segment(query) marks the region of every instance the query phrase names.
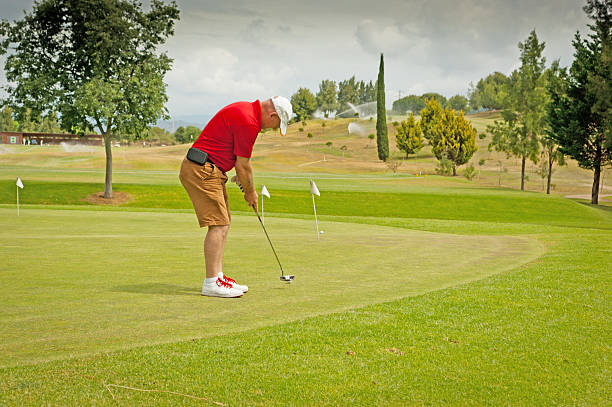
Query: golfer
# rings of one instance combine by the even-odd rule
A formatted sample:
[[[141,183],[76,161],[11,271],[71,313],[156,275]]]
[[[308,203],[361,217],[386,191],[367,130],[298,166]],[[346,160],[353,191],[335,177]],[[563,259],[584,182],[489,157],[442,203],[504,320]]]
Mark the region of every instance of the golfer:
[[[281,135],[285,135],[288,122],[293,115],[291,103],[284,97],[276,96],[261,102],[237,102],[224,107],[211,119],[189,151],[181,166],[179,178],[192,202],[200,227],[209,227],[204,242],[204,251],[206,276],[202,289],[202,295],[218,297],[240,297],[249,289],[223,274],[222,265],[226,240],[231,220],[227,194],[225,185],[228,179],[226,173],[235,167],[238,180],[243,189],[245,201],[257,212],[258,197],[253,180],[253,172],[250,160],[254,144],[258,135],[263,128],[280,129]]]

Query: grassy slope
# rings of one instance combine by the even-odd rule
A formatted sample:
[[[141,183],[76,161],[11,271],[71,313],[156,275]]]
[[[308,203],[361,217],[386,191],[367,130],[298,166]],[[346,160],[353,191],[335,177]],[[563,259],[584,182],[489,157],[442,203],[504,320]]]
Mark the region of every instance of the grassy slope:
[[[334,188],[332,183],[322,182],[320,186],[324,196],[317,198],[317,210],[321,215],[466,220],[595,227],[609,227],[610,223],[607,217],[602,216],[602,211],[585,207],[570,200],[538,194],[490,189],[464,189],[433,188],[414,186],[414,181],[407,179],[402,187],[403,193],[360,191],[326,191],[324,187]],[[89,205],[83,198],[98,191],[98,185],[87,183],[62,183],[31,181],[27,190],[22,191],[20,200],[22,204],[71,205]],[[113,190],[131,193],[133,201],[122,206],[139,208],[191,209],[191,204],[182,187],[138,184],[116,184]],[[285,189],[276,188],[275,184],[267,184],[273,195],[273,199],[267,200],[264,208],[271,212],[295,214],[312,214],[312,203],[306,180],[283,180]],[[14,183],[10,181],[0,181],[0,204],[10,205],[15,199]],[[245,210],[240,191],[233,185],[228,190],[232,210]],[[357,183],[363,185],[369,181],[362,181]]]

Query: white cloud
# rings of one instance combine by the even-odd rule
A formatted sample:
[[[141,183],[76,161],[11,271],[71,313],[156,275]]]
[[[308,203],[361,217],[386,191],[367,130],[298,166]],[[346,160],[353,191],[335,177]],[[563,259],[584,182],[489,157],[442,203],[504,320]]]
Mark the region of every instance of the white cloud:
[[[398,55],[416,49],[423,51],[427,46],[429,42],[427,39],[419,35],[417,31],[406,26],[392,25],[382,25],[368,19],[359,22],[355,32],[355,36],[360,46],[366,51],[373,54],[378,54],[382,52],[391,55]]]

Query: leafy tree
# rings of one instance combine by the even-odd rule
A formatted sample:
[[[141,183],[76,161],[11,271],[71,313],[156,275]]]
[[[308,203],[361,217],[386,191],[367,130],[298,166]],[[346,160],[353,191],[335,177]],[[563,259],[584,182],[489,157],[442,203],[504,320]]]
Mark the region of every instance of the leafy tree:
[[[350,109],[348,103],[355,105],[359,104],[359,98],[357,84],[354,76],[353,76],[347,80],[339,82],[338,87],[338,95],[339,111],[342,112]]]
[[[381,53],[378,77],[377,82],[378,89],[377,90],[377,121],[376,126],[377,132],[377,136],[378,158],[383,161],[386,161],[389,155],[386,115],[385,97],[384,78],[384,63],[383,54]]]
[[[447,101],[448,106],[457,111],[467,111],[468,107],[468,99],[465,97],[461,95],[456,95],[450,98],[449,97],[448,102]]]
[[[449,160],[452,164],[452,175],[456,176],[456,167],[467,163],[477,149],[476,144],[476,139],[477,131],[468,120],[465,119],[461,111],[457,116],[454,111],[448,107],[442,110],[440,103],[432,99],[426,99],[426,108],[421,111],[421,127],[424,135],[428,140],[432,147],[432,151],[438,160]],[[441,168],[446,168],[446,165],[441,164]]]
[[[444,116],[444,112],[439,102],[432,99],[425,98],[425,107],[421,110],[420,115],[421,117],[420,124],[424,137],[432,144],[434,140],[444,137],[443,128],[440,124],[442,121]]]
[[[553,129],[550,122],[550,115],[547,115],[547,121],[546,134],[540,140],[542,148],[542,153],[540,158],[542,161],[539,172],[541,176],[547,178],[546,194],[550,194],[553,169],[554,164],[565,165],[565,158],[560,147],[555,141]],[[547,106],[547,112],[550,112],[552,100],[555,94],[564,94],[567,90],[567,73],[565,69],[560,68],[558,60],[553,62],[550,68],[546,70],[545,74],[546,78],[546,86],[549,93],[549,102]]]
[[[481,108],[490,109],[501,109],[505,107],[505,101],[508,92],[507,89],[510,83],[509,78],[500,72],[495,72],[479,80],[476,86],[470,85],[470,89],[468,93],[469,99],[469,104],[472,109],[477,109]]]
[[[6,106],[0,111],[0,131],[17,131],[17,123],[14,122],[12,110],[10,107]]]
[[[372,102],[376,101],[376,88],[372,82],[372,81],[367,82],[363,81],[358,82],[358,103],[360,104]]]
[[[424,98],[420,96],[414,95],[409,95],[393,102],[393,106],[392,108],[394,112],[403,113],[410,111],[411,112],[420,112],[425,106]]]
[[[507,106],[502,112],[503,121],[496,121],[486,129],[493,135],[489,148],[504,152],[509,156],[521,157],[521,190],[524,190],[526,160],[529,159],[536,164],[538,160],[540,138],[545,134],[547,124],[546,107],[548,99],[546,88],[546,76],[544,72],[545,58],[541,55],[546,43],[540,43],[534,29],[523,43],[519,43],[521,67],[513,72],[510,79],[509,94],[507,100]]]
[[[396,141],[398,148],[406,153],[407,159],[410,154],[415,154],[424,147],[422,131],[419,123],[416,121],[413,113],[411,113],[407,120],[402,122],[397,126]]]
[[[337,86],[335,81],[329,80],[323,80],[319,86],[319,91],[316,96],[317,104],[318,108],[323,112],[327,114],[331,113],[333,111],[337,111],[339,106],[337,98]]]
[[[612,36],[611,32],[612,22],[612,3],[609,1],[593,0],[588,0],[584,10],[595,23],[589,26],[597,35],[600,45],[600,54],[592,72],[589,73],[589,84],[588,89],[596,99],[592,108],[593,112],[601,116],[603,120],[603,131],[606,138],[606,148],[612,148]]]
[[[309,89],[305,88],[300,88],[291,98],[291,102],[297,121],[302,121],[309,118],[316,109],[317,107],[317,102],[315,97]]]
[[[583,9],[596,24],[589,25],[591,32],[588,39],[582,39],[578,31],[573,41],[575,57],[566,78],[560,73],[559,78],[563,86],[556,86],[550,83],[548,88],[551,100],[548,106],[548,118],[551,129],[549,135],[560,147],[560,151],[576,160],[582,168],[593,170],[594,174],[591,198],[591,204],[598,204],[601,169],[612,161],[612,148],[606,140],[606,132],[609,132],[609,117],[607,113],[605,98],[599,91],[598,87],[610,86],[609,77],[607,84],[602,83],[606,70],[610,69],[609,64],[606,68],[606,50],[611,40],[612,12],[609,2],[589,0]]]
[[[182,144],[187,143],[191,143],[195,141],[200,135],[201,131],[198,127],[193,126],[189,126],[185,127],[181,126],[175,131],[174,136],[177,142]]]
[[[420,97],[424,100],[427,99],[432,99],[438,101],[442,107],[446,106],[447,104],[447,99],[443,95],[433,92],[429,92],[431,93],[425,93]]]
[[[173,32],[174,23],[179,17],[179,9],[174,1],[167,4],[159,0],[151,0],[149,12],[142,11],[142,3],[136,0],[42,0],[34,3],[33,10],[25,15],[24,19],[11,23],[3,22],[0,27],[0,36],[4,38],[0,47],[0,53],[10,51],[5,66],[7,81],[12,84],[6,87],[10,104],[19,115],[29,108],[35,117],[56,110],[60,115],[61,127],[70,132],[83,133],[92,123],[104,137],[106,160],[105,198],[112,198],[112,161],[111,140],[122,134],[142,134],[151,125],[161,118],[167,117],[164,105],[167,99],[163,77],[170,68],[172,60],[164,53],[158,53],[158,49]]]
[[[57,114],[55,111],[51,111],[43,118],[40,124],[38,131],[48,133],[61,133],[63,132],[61,128]]]
[[[19,119],[17,127],[17,131],[22,132],[36,132],[40,130],[40,125],[42,120],[39,115],[35,115],[30,108],[26,108],[22,110],[18,116]]]

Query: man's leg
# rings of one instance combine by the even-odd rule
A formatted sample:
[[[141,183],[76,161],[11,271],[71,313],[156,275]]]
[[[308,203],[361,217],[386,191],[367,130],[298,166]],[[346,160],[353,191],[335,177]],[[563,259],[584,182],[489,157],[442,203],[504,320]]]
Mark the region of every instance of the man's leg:
[[[206,278],[216,278],[222,270],[222,265],[226,239],[229,228],[229,224],[225,226],[209,226],[204,243],[204,250],[206,269]]]

